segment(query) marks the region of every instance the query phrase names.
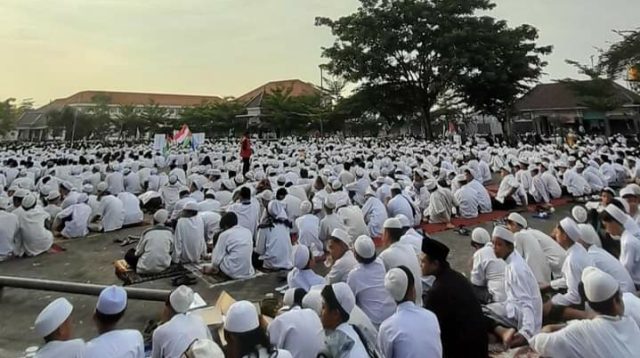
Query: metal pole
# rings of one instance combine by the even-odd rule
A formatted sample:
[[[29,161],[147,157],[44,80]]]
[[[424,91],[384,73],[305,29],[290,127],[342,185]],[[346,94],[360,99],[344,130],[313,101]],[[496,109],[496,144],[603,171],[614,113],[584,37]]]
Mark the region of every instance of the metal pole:
[[[74,140],[76,127],[77,119],[77,111],[76,109],[72,109],[74,110],[74,117],[72,131],[71,143],[71,147],[73,147]]]
[[[324,93],[323,82],[324,84],[323,77],[323,64],[319,65],[320,73],[320,86],[322,94],[322,106],[326,105],[325,101],[324,100]],[[320,128],[321,136],[324,137],[323,124],[323,119],[321,114],[319,118],[320,122]]]
[[[0,276],[0,288],[5,287],[9,287],[47,291],[63,292],[67,293],[87,295],[98,296],[103,289],[108,286],[101,285],[60,281],[20,277],[4,276]],[[171,291],[154,289],[123,287],[127,292],[128,299],[132,299],[154,301],[160,301],[164,302],[169,295]]]

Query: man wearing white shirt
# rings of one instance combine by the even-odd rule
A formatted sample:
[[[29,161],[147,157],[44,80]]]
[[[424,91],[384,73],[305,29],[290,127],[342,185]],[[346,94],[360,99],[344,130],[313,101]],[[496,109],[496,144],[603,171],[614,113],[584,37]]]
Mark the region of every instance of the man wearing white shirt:
[[[372,238],[380,238],[382,235],[384,221],[388,218],[388,214],[384,204],[380,201],[371,188],[367,188],[365,195],[365,202],[362,208],[364,218]]]
[[[220,210],[220,202],[218,202],[215,198],[215,191],[210,189],[206,191],[204,196],[204,200],[198,203],[199,209],[200,212],[207,211],[215,212],[219,212]]]
[[[98,226],[94,227],[95,231],[109,232],[121,229],[124,223],[125,214],[123,202],[113,195],[108,191],[106,182],[101,182],[97,186],[99,206],[97,216],[93,219],[101,222]]]
[[[402,188],[398,183],[394,183],[391,187],[391,195],[392,197],[387,204],[387,209],[389,217],[393,217],[399,214],[403,214],[408,218],[414,219],[415,215],[414,216],[415,209],[410,201],[407,197],[402,194]]]
[[[238,225],[247,229],[252,233],[252,237],[256,237],[256,235],[259,219],[259,208],[257,202],[251,201],[251,193],[250,189],[246,187],[241,187],[239,193],[239,197],[238,202],[232,204],[228,207],[227,212],[232,212],[236,214],[238,222]]]
[[[77,238],[86,236],[89,232],[88,228],[88,224],[90,220],[92,211],[90,206],[87,204],[88,198],[87,194],[81,193],[78,197],[78,203],[72,205],[63,210],[57,215],[56,220],[58,222],[63,226],[61,233],[65,238]],[[58,230],[58,227],[53,229]]]
[[[53,234],[45,228],[49,215],[40,208],[36,206],[37,199],[33,194],[29,194],[22,200],[21,207],[13,211],[18,219],[18,230],[15,237],[15,246],[14,251],[16,256],[36,256],[46,252],[52,246],[53,240]]]
[[[164,209],[160,209],[153,214],[154,226],[144,231],[141,235],[140,240],[135,249],[130,249],[125,255],[125,260],[133,270],[140,274],[152,274],[162,272],[170,266],[172,258],[171,256],[174,245],[174,238],[172,229],[165,225],[168,218],[168,212]]]
[[[466,186],[470,187],[472,189],[476,192],[476,198],[478,202],[479,210],[482,213],[487,213],[492,212],[492,207],[491,198],[486,188],[483,186],[481,182],[474,178],[474,177],[470,169],[466,169],[465,174],[467,182]]]
[[[506,221],[506,227],[513,233],[515,249],[525,261],[533,273],[539,285],[547,287],[551,281],[551,267],[538,241],[530,234],[521,230],[527,225],[523,218],[515,213],[511,213]]]
[[[442,357],[442,344],[440,338],[440,329],[437,317],[433,313],[414,304],[416,294],[413,275],[404,265],[389,271],[384,278],[384,286],[398,304],[396,312],[383,322],[378,333],[377,344],[384,358],[396,358]]]
[[[620,236],[621,249],[620,256],[620,260],[623,265],[631,276],[637,289],[640,285],[640,229],[636,223],[622,210],[613,204],[609,204],[601,214],[600,212],[600,218],[607,233],[612,236]]]
[[[18,219],[16,215],[5,210],[11,205],[9,199],[2,197],[0,200],[0,262],[7,260],[14,256],[14,249],[15,251],[14,241],[19,227],[18,223]]]
[[[327,247],[332,263],[330,270],[325,277],[325,281],[329,284],[340,282],[346,282],[349,272],[358,264],[350,247],[352,242],[352,239],[346,231],[342,229],[334,229],[329,237]]]
[[[311,213],[314,205],[309,201],[303,201],[300,210],[302,215],[296,219],[294,226],[296,227],[298,234],[298,243],[299,243],[308,247],[314,257],[321,256],[324,252],[324,244],[319,240],[320,222],[318,216]]]
[[[490,234],[483,228],[476,228],[472,231],[471,238],[471,245],[476,250],[473,255],[472,269],[470,275],[470,281],[474,287],[474,291],[476,291],[476,295],[481,303],[500,302],[506,300],[506,295],[504,287],[504,274],[506,265],[504,261],[496,257],[493,248],[493,244],[491,241]]]
[[[478,200],[477,192],[468,185],[466,176],[463,174],[456,176],[455,180],[461,185],[459,189],[455,191],[454,196],[455,199],[458,204],[458,213],[460,217],[465,218],[474,218],[478,216],[479,203]]]
[[[220,229],[222,230],[214,247],[211,257],[211,267],[206,267],[202,270],[206,273],[212,273],[221,272],[232,279],[240,279],[253,277],[255,273],[252,263],[253,243],[251,232],[247,229],[238,225],[236,213],[230,212],[222,216],[220,222]]]
[[[126,329],[116,329],[116,326],[123,316],[127,307],[127,293],[122,287],[114,286],[109,286],[101,291],[96,306],[93,318],[98,330],[99,336],[93,339],[87,343],[86,353],[87,357],[104,358],[120,357],[145,358],[143,338],[140,332],[136,330]]]
[[[502,178],[496,195],[492,204],[494,210],[511,210],[518,206],[522,205],[524,203],[523,199],[523,195],[521,195],[521,186],[520,184],[511,173],[511,169],[507,166],[501,166],[500,171]]]
[[[144,215],[140,207],[140,202],[138,198],[133,194],[125,191],[118,194],[117,198],[123,203],[123,207],[125,212],[125,218],[124,216],[123,226],[127,226],[141,224],[144,218]]]
[[[540,177],[547,191],[552,199],[560,198],[562,194],[562,190],[560,185],[558,181],[554,175],[548,171],[549,167],[549,163],[543,162],[539,169],[541,173]]]
[[[202,257],[206,252],[206,245],[205,238],[204,223],[201,217],[197,215],[198,213],[197,203],[193,202],[188,202],[182,211],[182,216],[177,221],[175,229],[175,244],[172,258],[174,263],[198,263]]]
[[[34,330],[36,334],[44,339],[45,344],[39,348],[35,355],[35,358],[58,358],[62,357],[75,358],[81,358],[85,357],[86,347],[85,342],[81,339],[71,339],[72,325],[71,315],[73,310],[71,303],[65,298],[58,298],[47,305],[39,314],[34,323]]]

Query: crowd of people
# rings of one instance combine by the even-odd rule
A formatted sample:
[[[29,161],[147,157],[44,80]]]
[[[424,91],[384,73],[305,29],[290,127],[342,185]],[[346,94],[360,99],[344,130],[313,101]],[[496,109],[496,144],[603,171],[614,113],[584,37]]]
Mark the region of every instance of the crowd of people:
[[[630,357],[640,351],[640,299],[635,294],[640,285],[640,168],[637,148],[628,148],[622,138],[610,138],[607,145],[585,137],[571,145],[516,146],[424,141],[419,139],[325,138],[316,141],[289,137],[276,141],[251,141],[246,135],[239,146],[231,141],[212,141],[195,150],[174,150],[165,155],[143,146],[72,148],[7,147],[2,151],[0,220],[0,261],[44,254],[56,237],[79,240],[91,231],[109,232],[144,223],[144,212],[154,221],[124,258],[131,269],[141,274],[161,273],[173,264],[201,264],[203,273],[231,280],[251,278],[258,271],[288,271],[283,310],[267,325],[251,302],[239,301],[230,308],[224,323],[225,350],[200,319],[188,313],[195,292],[181,285],[167,298],[162,323],[153,334],[151,357],[388,357],[487,357],[489,343],[502,342],[507,348],[527,346],[545,357]],[[115,286],[106,288],[98,299],[94,317],[100,336],[88,342],[71,339],[71,304],[63,298],[52,302],[37,317],[35,330],[46,342],[37,357],[143,357],[144,347],[139,332],[115,329],[126,308],[126,291]],[[497,210],[512,211],[492,232],[476,227],[469,238],[475,251],[468,278],[448,263],[449,247],[423,233],[422,224],[439,223],[453,229],[452,218],[473,218]],[[553,199],[566,196],[580,203],[548,233],[533,228],[517,211],[535,203],[539,210],[553,211]],[[500,173],[496,188],[492,188],[495,173]]]

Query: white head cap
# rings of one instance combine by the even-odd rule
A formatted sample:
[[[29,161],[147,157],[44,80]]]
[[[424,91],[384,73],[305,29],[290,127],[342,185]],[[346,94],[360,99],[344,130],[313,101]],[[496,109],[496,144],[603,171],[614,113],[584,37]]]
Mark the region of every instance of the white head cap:
[[[586,222],[588,218],[588,214],[585,208],[581,206],[574,206],[571,212],[574,219],[579,223],[584,223]]]
[[[436,180],[432,179],[429,179],[425,181],[425,185],[427,189],[428,190],[430,191],[435,189],[437,185],[437,184]]]
[[[639,194],[637,190],[636,189],[637,185],[633,186],[631,186],[635,184],[630,184],[632,185],[628,185],[621,190],[620,193],[620,197],[624,198],[626,196],[639,196]]]
[[[403,214],[399,214],[395,216],[400,222],[403,228],[404,227],[410,227],[412,226],[411,223],[407,217]]]
[[[306,200],[308,201],[303,201],[300,205],[300,210],[302,214],[307,214],[311,212],[313,208],[313,204],[310,201]]]
[[[302,308],[308,308],[313,310],[320,316],[322,309],[322,303],[321,288],[317,289],[312,287],[308,293],[303,297],[302,302]]]
[[[402,301],[406,295],[407,290],[408,286],[408,278],[406,274],[402,269],[398,268],[394,268],[389,270],[385,276],[384,283],[385,288],[396,302]]]
[[[156,211],[153,216],[154,221],[159,224],[165,224],[167,221],[169,217],[169,213],[167,210],[163,209],[160,209]]]
[[[581,279],[584,285],[585,294],[588,300],[596,303],[605,301],[611,298],[619,289],[619,285],[618,281],[608,274],[595,267],[591,266],[584,268]]]
[[[92,193],[94,189],[93,185],[89,184],[84,184],[82,188],[82,191],[85,193],[90,194]]]
[[[181,285],[171,293],[169,298],[170,304],[174,311],[178,313],[183,313],[187,312],[193,301],[194,297],[194,293],[192,289],[186,286]]]
[[[251,331],[259,327],[259,320],[258,313],[255,306],[250,301],[239,301],[232,304],[229,309],[224,324],[224,329],[229,332],[236,333],[243,333]]]
[[[515,213],[510,213],[507,218],[507,220],[512,221],[516,223],[522,227],[522,228],[526,228],[528,224],[526,219],[522,216],[520,214],[513,212]]]
[[[600,240],[597,233],[593,227],[589,224],[578,224],[578,227],[580,231],[581,235],[580,237],[583,242],[590,245],[597,245],[601,241]]]
[[[118,286],[112,285],[102,290],[99,296],[96,306],[96,310],[101,313],[107,315],[113,315],[118,314],[125,310],[127,306],[127,293],[123,288]]]
[[[629,218],[628,215],[615,205],[613,204],[609,204],[605,209],[605,211],[611,215],[616,221],[622,225],[624,225]]]
[[[346,313],[349,315],[354,308],[356,304],[355,299],[353,292],[349,286],[344,282],[339,282],[331,285],[336,298],[339,304]]]
[[[52,201],[58,199],[60,196],[60,194],[58,190],[51,190],[48,194],[46,198],[48,201]]]
[[[493,231],[492,236],[495,238],[499,238],[505,241],[512,243],[515,241],[513,233],[503,226],[496,226]]]
[[[21,188],[17,188],[19,189],[16,189],[13,195],[13,197],[19,198],[23,198],[27,196],[29,193],[29,191],[25,189]]]
[[[105,182],[101,182],[97,184],[97,188],[96,188],[98,193],[101,193],[107,190],[108,186],[109,185]]]
[[[473,229],[471,236],[471,240],[476,243],[484,245],[490,242],[491,240],[490,235],[486,229],[480,227]]]
[[[351,244],[351,238],[347,232],[341,229],[337,228],[332,231],[330,236],[343,242],[348,246],[352,245]]]
[[[581,232],[574,220],[568,217],[566,217],[559,222],[560,226],[567,235],[572,241],[576,242],[581,239]]]
[[[216,343],[211,340],[207,339],[196,339],[191,345],[185,355],[191,358],[224,358],[224,354],[220,347]]]
[[[49,335],[59,328],[69,317],[73,309],[73,307],[69,301],[65,298],[58,298],[44,308],[37,317],[34,325],[36,333],[43,338]]]
[[[324,205],[326,207],[329,209],[335,209],[336,207],[336,200],[331,196],[329,196],[325,198]]]
[[[376,252],[375,249],[375,245],[373,241],[370,237],[365,235],[360,235],[356,240],[354,244],[354,249],[358,256],[364,259],[368,259],[373,258]]]
[[[394,217],[393,217],[385,220],[383,226],[384,229],[400,229],[403,227],[401,221],[398,219]]]
[[[294,266],[301,270],[306,268],[309,262],[310,256],[310,252],[307,246],[299,244],[299,245],[294,246],[293,255]]]
[[[402,188],[400,184],[399,183],[395,183],[391,185],[390,189],[393,190],[402,190]]]
[[[197,203],[193,201],[188,201],[184,206],[183,210],[190,211],[198,211],[198,205]]]
[[[24,197],[21,204],[24,209],[29,209],[35,206],[37,200],[34,194],[28,194],[28,195]]]

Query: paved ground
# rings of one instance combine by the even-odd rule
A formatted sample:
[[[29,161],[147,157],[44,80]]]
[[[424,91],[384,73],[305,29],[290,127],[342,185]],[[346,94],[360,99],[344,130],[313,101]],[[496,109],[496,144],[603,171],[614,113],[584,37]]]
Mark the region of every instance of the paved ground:
[[[67,241],[60,243],[67,251],[56,254],[46,254],[39,257],[0,263],[0,275],[19,276],[86,283],[103,284],[121,284],[113,272],[112,261],[122,258],[126,249],[112,242],[114,237],[139,234],[144,228],[140,227],[125,230],[112,234],[105,234],[72,241]],[[63,296],[67,297],[74,305],[75,335],[88,340],[96,335],[91,319],[97,298],[91,296],[73,295],[42,291],[4,288],[0,301],[0,357],[19,357],[26,347],[41,344],[33,329],[33,323],[38,312],[51,300]],[[285,284],[279,274],[267,274],[249,280],[214,285],[200,280],[193,288],[204,297],[207,302],[214,303],[221,290],[226,290],[234,297],[243,299],[258,300],[264,297],[266,293],[275,292],[274,288]],[[469,244],[470,236],[460,236],[451,230],[433,235],[451,248],[450,261],[455,269],[467,274],[470,268],[471,248]],[[162,302],[136,301],[132,300],[120,326],[142,330],[147,321],[158,318],[163,306]],[[548,233],[557,221],[569,212],[570,206],[556,208],[556,212],[550,219],[544,220],[532,219],[530,214],[525,214],[531,225]],[[171,289],[170,279],[163,279],[151,282],[143,283],[135,287],[163,289]],[[480,225],[491,231],[494,222],[487,222]]]

